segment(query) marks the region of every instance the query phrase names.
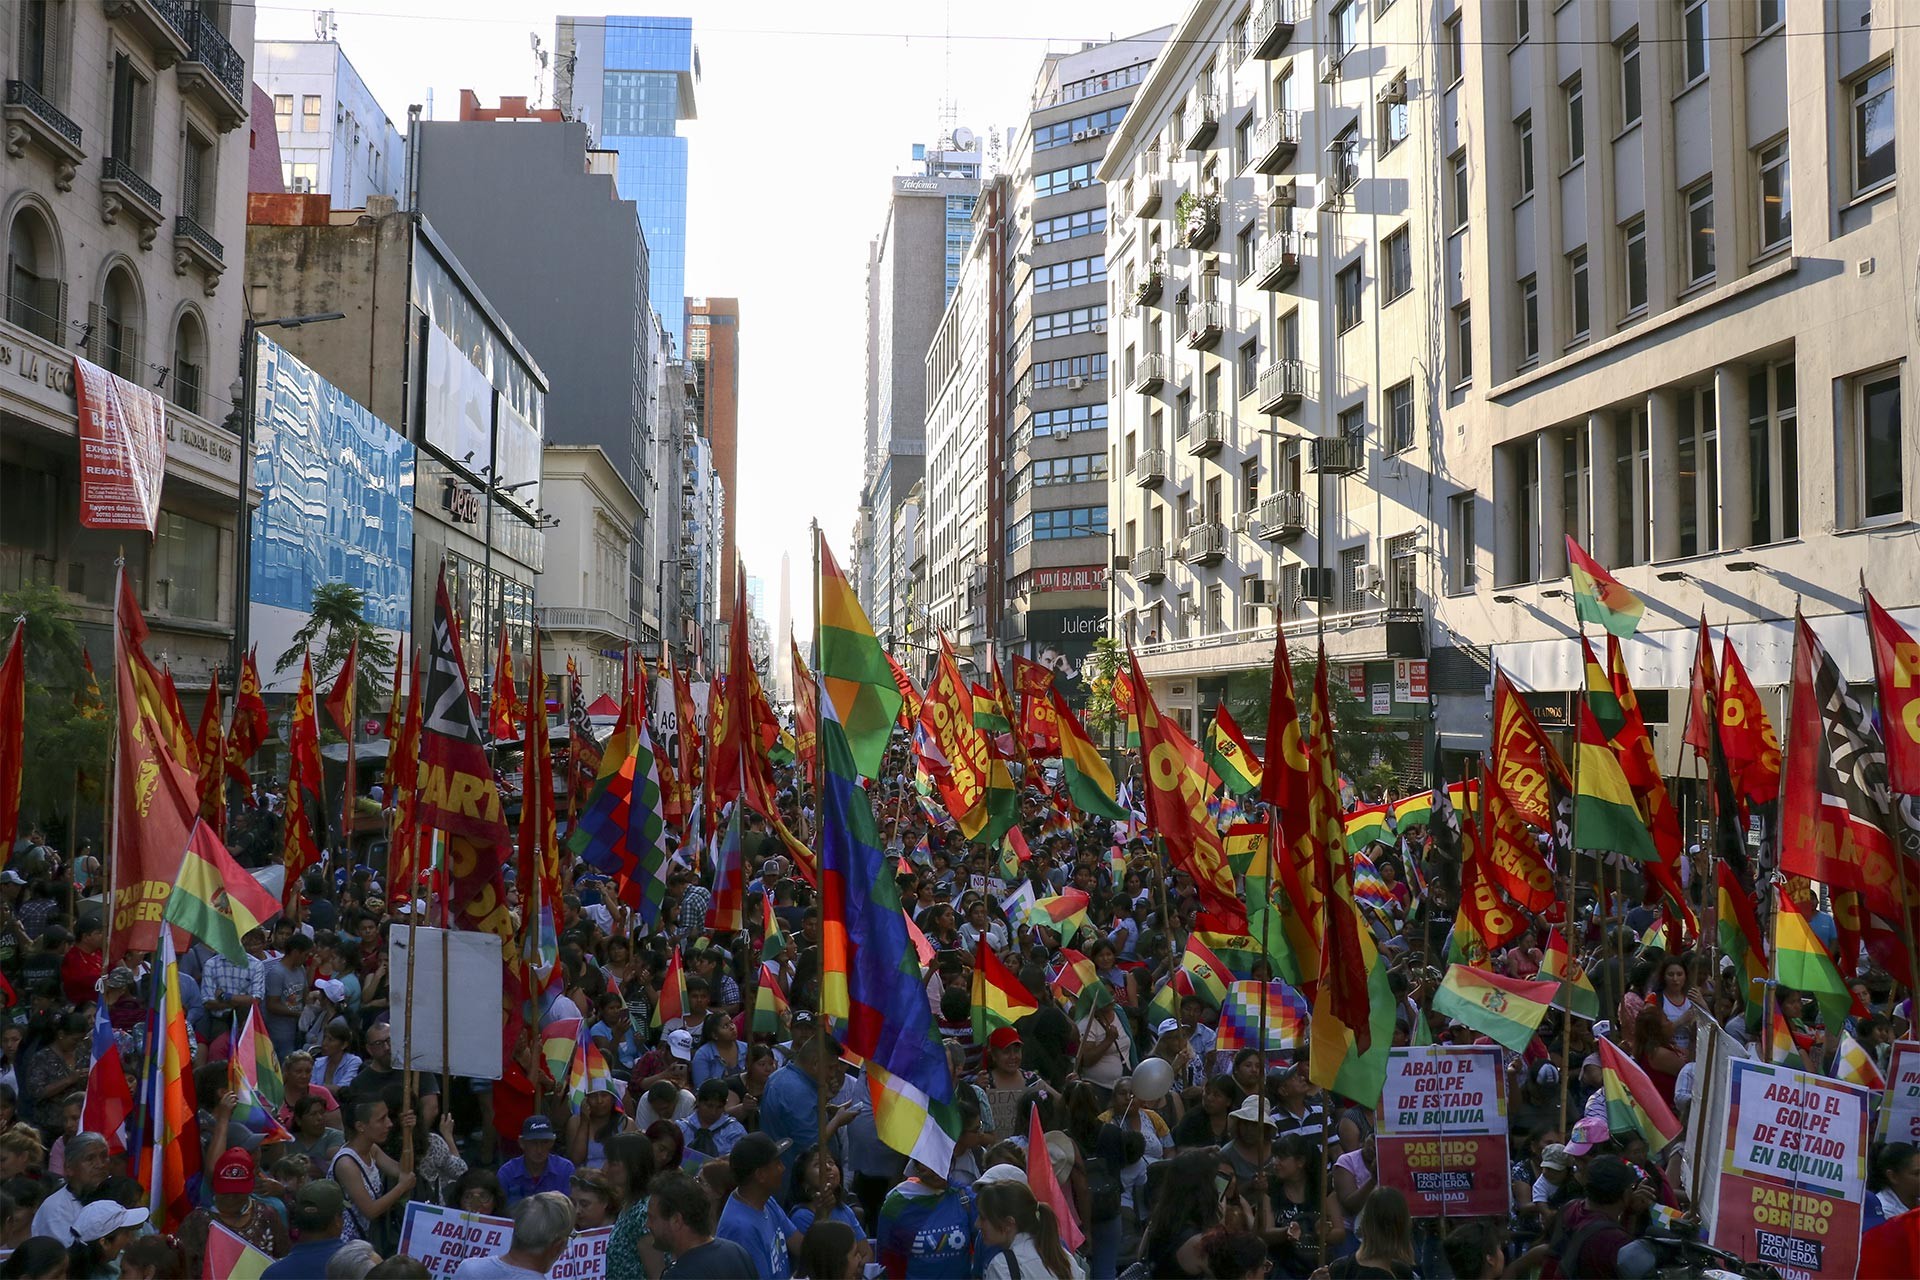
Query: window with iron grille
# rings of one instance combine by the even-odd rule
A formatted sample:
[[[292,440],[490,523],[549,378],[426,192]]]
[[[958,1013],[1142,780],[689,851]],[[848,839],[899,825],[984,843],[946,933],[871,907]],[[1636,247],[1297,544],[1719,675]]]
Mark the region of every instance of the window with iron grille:
[[[1417,534],[1407,533],[1388,538],[1386,546],[1388,563],[1387,582],[1387,607],[1396,610],[1410,610],[1419,608]]]

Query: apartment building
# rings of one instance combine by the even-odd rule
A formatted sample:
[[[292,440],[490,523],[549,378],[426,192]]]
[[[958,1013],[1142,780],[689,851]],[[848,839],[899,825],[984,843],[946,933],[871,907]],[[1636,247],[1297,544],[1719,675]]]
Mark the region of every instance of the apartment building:
[[[580,674],[585,698],[620,697],[622,682],[621,650],[631,644],[632,580],[628,572],[630,534],[642,516],[642,503],[623,472],[599,445],[547,443],[542,452],[542,496],[569,517],[545,532],[543,573],[538,583],[536,616],[540,626],[542,667],[547,676],[564,676],[570,660]]]
[[[1421,136],[1438,127],[1418,62],[1430,4],[1199,1],[1189,8],[1141,84],[1097,174],[1108,188],[1109,390],[1109,523],[1115,534],[1116,620],[1162,705],[1197,729],[1223,699],[1239,712],[1264,705],[1276,615],[1302,653],[1323,633],[1330,661],[1380,716],[1424,736],[1425,621],[1432,592],[1424,551],[1436,491],[1429,456],[1441,385],[1428,297],[1439,272],[1429,233],[1438,194]]]
[[[358,207],[370,195],[404,198],[405,156],[401,132],[359,75],[339,42],[328,40],[261,41],[255,49],[254,79],[270,97],[284,186],[291,193],[330,195],[337,207]]]
[[[86,4],[19,0],[0,9],[0,82],[4,82],[5,157],[0,160],[0,213],[8,250],[0,333],[0,591],[39,581],[64,590],[100,670],[109,670],[115,561],[121,554],[150,623],[154,656],[165,659],[186,696],[235,669],[234,635],[245,614],[240,557],[245,555],[243,504],[259,496],[244,485],[238,414],[242,310],[240,283],[226,275],[244,250],[250,90],[245,51],[252,50],[253,10],[237,4]],[[81,458],[75,395],[75,356],[165,401],[166,453],[155,536],[80,525]]]
[[[992,510],[1004,514],[1003,548],[989,574],[990,598],[999,614],[997,638],[1009,651],[1047,661],[1068,677],[1076,673],[1106,625],[1108,558],[1108,355],[1107,192],[1096,171],[1171,29],[1161,29],[1045,57],[1035,79],[1028,119],[1014,144],[1009,165],[1013,217],[1004,229],[1010,268],[1005,376],[1012,392],[1003,466],[994,468]]]

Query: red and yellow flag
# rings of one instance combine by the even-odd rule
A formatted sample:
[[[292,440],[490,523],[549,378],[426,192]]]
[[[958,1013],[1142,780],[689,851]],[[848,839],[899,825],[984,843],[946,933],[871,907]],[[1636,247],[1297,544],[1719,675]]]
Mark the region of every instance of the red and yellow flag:
[[[226,765],[228,776],[244,787],[250,785],[251,780],[246,764],[268,734],[268,717],[254,651],[250,649],[242,664],[232,723],[227,734]]]
[[[311,659],[303,654],[302,674],[289,732],[289,772],[285,791],[282,859],[285,870],[283,901],[290,912],[299,901],[301,876],[321,861],[321,850],[315,834],[315,822],[324,812],[322,768],[319,753],[319,737]]]
[[[1326,657],[1322,647],[1315,674],[1307,753],[1312,769],[1312,791],[1308,805],[1316,854],[1321,863],[1320,880],[1325,887],[1324,918],[1310,1042],[1309,1078],[1322,1088],[1333,1088],[1350,1053],[1366,1055],[1372,1046],[1373,1024],[1370,990],[1378,959],[1377,947],[1354,899],[1353,856],[1347,848],[1340,804]]]
[[[1690,676],[1688,709],[1681,742],[1693,750],[1697,760],[1705,761],[1711,757],[1711,735],[1715,730],[1718,715],[1716,706],[1719,677],[1715,670],[1711,639],[1703,610],[1699,620],[1698,637]]]
[[[1779,798],[1782,756],[1779,740],[1761,700],[1728,636],[1723,642],[1720,695],[1718,705],[1722,750],[1738,796],[1750,804],[1768,804]]]
[[[1057,758],[1062,750],[1062,741],[1050,694],[1054,686],[1054,672],[1050,667],[1016,654],[1013,659],[1013,679],[1019,714],[1018,729],[1027,751],[1039,758]]]
[[[1888,785],[1898,795],[1920,795],[1920,645],[1879,603],[1869,592],[1865,598],[1887,758]]]
[[[1130,675],[1137,702],[1144,792],[1149,821],[1163,838],[1173,865],[1193,877],[1203,912],[1203,927],[1236,935],[1247,932],[1247,916],[1208,804],[1213,792],[1210,772],[1197,745],[1187,738],[1176,721],[1160,712],[1135,658],[1129,654]]]
[[[514,681],[509,631],[504,621],[501,626],[489,702],[489,734],[496,740],[511,739],[524,717],[524,713]],[[529,701],[537,695],[530,684]]]
[[[795,757],[808,778],[812,778],[817,750],[819,686],[808,667],[797,643],[790,634],[790,657],[795,714]]]
[[[1569,771],[1539,727],[1530,707],[1502,670],[1496,667],[1494,677],[1494,721],[1492,779],[1504,792],[1519,819],[1538,830],[1550,833],[1554,827],[1554,791],[1567,794],[1573,791]]]
[[[200,760],[198,784],[201,816],[218,836],[224,838],[226,826],[225,747],[218,681],[210,678],[197,735]]]
[[[993,753],[985,732],[976,726],[974,718],[974,695],[962,676],[946,638],[942,634],[938,664],[923,698],[921,724],[945,763],[935,771],[934,782],[942,802],[959,827],[964,839],[996,844],[1017,815],[1014,792],[1006,764]]]

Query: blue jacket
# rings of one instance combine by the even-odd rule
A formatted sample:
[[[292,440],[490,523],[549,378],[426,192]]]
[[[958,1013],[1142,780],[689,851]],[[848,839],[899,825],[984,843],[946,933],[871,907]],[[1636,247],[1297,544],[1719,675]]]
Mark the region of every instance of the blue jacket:
[[[327,1265],[333,1254],[341,1248],[344,1242],[339,1236],[304,1241],[292,1246],[286,1257],[270,1264],[261,1272],[261,1280],[309,1280],[313,1277],[324,1275]]]
[[[524,1157],[516,1157],[502,1165],[498,1171],[498,1176],[510,1206],[539,1192],[552,1191],[567,1194],[574,1167],[571,1161],[557,1155],[549,1155],[543,1175],[536,1179],[528,1173]]]

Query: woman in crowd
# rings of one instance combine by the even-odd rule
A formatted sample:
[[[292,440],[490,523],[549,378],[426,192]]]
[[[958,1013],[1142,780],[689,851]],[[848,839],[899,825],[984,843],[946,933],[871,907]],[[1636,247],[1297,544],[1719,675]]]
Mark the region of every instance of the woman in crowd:
[[[1686,961],[1676,956],[1668,956],[1659,967],[1659,985],[1657,991],[1649,993],[1648,1005],[1658,1004],[1668,1023],[1673,1046],[1684,1056],[1691,1047],[1694,1024],[1706,1015],[1703,995],[1689,986],[1689,970]]]
[[[618,1204],[618,1214],[609,1244],[607,1280],[638,1280],[661,1273],[663,1261],[648,1229],[651,1184],[655,1173],[654,1147],[644,1134],[622,1133],[607,1141],[605,1169],[608,1185]]]
[[[1920,1147],[1907,1142],[1892,1142],[1876,1148],[1871,1153],[1863,1227],[1868,1228],[1920,1206]]]
[[[344,1143],[344,1131],[329,1124],[327,1102],[316,1094],[308,1094],[293,1105],[291,1120],[291,1151],[308,1158],[316,1169],[329,1168],[334,1154]]]
[[[362,1065],[362,1059],[355,1050],[359,1037],[344,1014],[331,1017],[325,1024],[320,1039],[320,1051],[313,1062],[312,1081],[335,1094],[350,1087]]]
[[[486,1169],[471,1168],[458,1179],[447,1196],[445,1203],[449,1206],[466,1212],[491,1216],[504,1216],[507,1210],[506,1195],[494,1171]]]
[[[1381,1187],[1369,1197],[1358,1218],[1357,1227],[1359,1245],[1355,1254],[1335,1260],[1327,1270],[1333,1280],[1416,1280],[1414,1244],[1411,1218],[1405,1198],[1398,1190]]]
[[[597,1169],[576,1169],[570,1177],[568,1194],[575,1208],[576,1230],[589,1230],[609,1226],[615,1212],[613,1192],[604,1173]]]
[[[1207,1235],[1221,1225],[1224,1198],[1216,1183],[1216,1154],[1211,1149],[1183,1152],[1173,1158],[1161,1183],[1140,1246],[1140,1258],[1148,1264],[1148,1275],[1155,1277],[1200,1277],[1207,1274]]]
[[[1286,1233],[1287,1242],[1277,1246],[1273,1252],[1279,1273],[1297,1280],[1305,1280],[1318,1265],[1320,1245],[1323,1240],[1330,1254],[1344,1241],[1346,1233],[1338,1198],[1324,1190],[1324,1157],[1318,1143],[1299,1133],[1284,1135],[1274,1144],[1271,1171],[1255,1176],[1268,1179],[1275,1229]]]
[[[770,1046],[763,1044],[750,1044],[745,1049],[745,1069],[741,1073],[722,1077],[731,1097],[726,1112],[741,1122],[749,1132],[758,1131],[760,1102],[767,1083],[777,1066],[775,1051]]]
[[[816,1222],[806,1230],[799,1253],[800,1273],[812,1280],[862,1280],[872,1256],[870,1245],[864,1234],[840,1221],[828,1219]],[[609,1280],[616,1280],[610,1273]]]
[[[1672,1028],[1662,1008],[1662,1000],[1657,998],[1644,1004],[1635,1022],[1634,1034],[1635,1046],[1634,1057],[1669,1107],[1675,1106],[1675,1087],[1678,1075],[1686,1062],[1686,1056],[1675,1043]]]
[[[979,1191],[979,1234],[982,1242],[1002,1251],[985,1266],[984,1280],[1037,1280],[1040,1276],[1054,1280],[1082,1280],[1087,1273],[1062,1245],[1052,1209],[1039,1206],[1030,1188],[1017,1182],[996,1181]]]
[[[568,1118],[565,1133],[565,1148],[568,1159],[578,1167],[598,1169],[605,1163],[606,1142],[626,1128],[626,1117],[621,1111],[611,1081],[595,1080],[590,1085],[580,1110]]]
[[[417,1179],[413,1172],[404,1172],[381,1148],[395,1127],[384,1100],[363,1100],[351,1104],[347,1119],[346,1144],[335,1153],[327,1175],[340,1185],[346,1203],[341,1234],[342,1240],[373,1240],[388,1234],[390,1212],[406,1201]],[[402,1114],[402,1124],[414,1123],[412,1111]]]
[[[21,1096],[28,1118],[46,1130],[60,1131],[65,1100],[72,1092],[85,1086],[90,1060],[85,1044],[92,1026],[86,1016],[76,1011],[64,1015],[54,1022],[49,1036],[36,1048],[27,1052],[20,1075]]]
[[[746,1048],[740,1042],[736,1020],[719,1010],[709,1014],[704,1025],[704,1040],[692,1062],[691,1085],[695,1089],[708,1080],[739,1074],[745,1060]]]
[[[338,1101],[331,1089],[313,1083],[315,1062],[312,1052],[302,1049],[288,1054],[281,1062],[284,1090],[284,1100],[280,1116],[282,1125],[292,1126],[296,1104],[310,1094],[324,1102],[324,1123],[337,1129],[342,1127]]]
[[[421,1114],[414,1124],[413,1147],[415,1154],[415,1176],[425,1199],[438,1203],[449,1188],[468,1171],[468,1163],[459,1153],[454,1117],[451,1110],[443,1110],[438,1119],[437,1129],[428,1129]],[[389,1156],[395,1156],[395,1144],[401,1142],[399,1125],[394,1127],[394,1134],[388,1138]]]

